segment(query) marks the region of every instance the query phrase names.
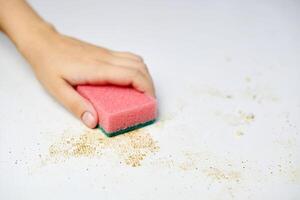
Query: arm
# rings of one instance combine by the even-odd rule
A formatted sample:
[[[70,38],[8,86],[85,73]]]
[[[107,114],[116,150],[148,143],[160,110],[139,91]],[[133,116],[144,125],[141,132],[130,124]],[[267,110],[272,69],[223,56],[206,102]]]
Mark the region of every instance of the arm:
[[[103,84],[130,85],[142,92],[154,95],[154,86],[150,75],[141,57],[131,53],[125,52],[119,52],[100,47],[60,34],[53,26],[46,22],[27,4],[25,0],[0,0],[0,29],[8,36],[31,65],[35,73],[38,80],[42,83],[46,90],[76,116],[82,120],[88,127],[93,128],[97,125],[98,117],[96,112],[90,102],[79,95],[73,87],[80,84]]]

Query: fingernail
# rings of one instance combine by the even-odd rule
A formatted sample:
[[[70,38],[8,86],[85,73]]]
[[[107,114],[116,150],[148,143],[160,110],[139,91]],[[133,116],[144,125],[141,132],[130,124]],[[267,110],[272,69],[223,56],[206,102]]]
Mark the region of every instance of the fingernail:
[[[87,111],[85,112],[84,112],[81,118],[84,124],[89,127],[92,128],[96,127],[95,126],[95,120],[94,116],[89,112]]]

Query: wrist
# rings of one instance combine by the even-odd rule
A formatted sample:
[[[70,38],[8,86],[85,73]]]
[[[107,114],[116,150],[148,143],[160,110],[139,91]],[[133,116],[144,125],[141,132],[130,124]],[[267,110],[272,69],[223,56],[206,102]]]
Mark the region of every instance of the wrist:
[[[36,25],[33,30],[32,28],[29,33],[15,41],[16,46],[20,52],[32,66],[34,71],[38,70],[43,64],[40,63],[42,63],[49,58],[50,52],[51,51],[53,50],[53,46],[60,37],[60,35],[55,29],[53,26],[47,23],[43,23],[45,24]]]
[[[28,29],[23,32],[13,33],[12,39],[16,46],[22,54],[23,52],[31,48],[33,48],[40,45],[48,40],[58,34],[54,27],[50,24],[46,22],[41,22],[33,25],[27,28]]]

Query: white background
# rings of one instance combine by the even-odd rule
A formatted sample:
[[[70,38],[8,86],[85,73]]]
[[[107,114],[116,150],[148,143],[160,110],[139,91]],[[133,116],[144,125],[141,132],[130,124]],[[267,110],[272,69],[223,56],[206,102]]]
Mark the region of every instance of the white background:
[[[35,78],[29,66],[3,34],[0,35],[0,199],[156,199],[300,199],[300,21],[300,2],[295,0],[269,1],[157,1],[142,1],[54,0],[43,1],[31,0],[33,7],[48,21],[52,22],[59,31],[86,41],[117,50],[128,50],[142,55],[150,69],[156,85],[161,121],[144,129],[158,142],[160,149],[156,154],[147,156],[140,167],[132,167],[119,163],[119,158],[114,155],[108,155],[102,158],[73,158],[62,162],[54,163],[32,170],[40,161],[37,155],[46,153],[53,141],[59,140],[64,132],[80,135],[85,127],[46,93]],[[218,179],[207,172],[213,167],[225,175],[231,171],[239,173],[239,182],[222,177]],[[171,155],[176,163],[171,166],[165,166],[157,161]],[[253,114],[255,118],[248,123],[243,123],[239,113]],[[195,156],[192,164],[189,157],[185,157],[187,152]],[[185,163],[193,167],[186,169],[177,166]]]

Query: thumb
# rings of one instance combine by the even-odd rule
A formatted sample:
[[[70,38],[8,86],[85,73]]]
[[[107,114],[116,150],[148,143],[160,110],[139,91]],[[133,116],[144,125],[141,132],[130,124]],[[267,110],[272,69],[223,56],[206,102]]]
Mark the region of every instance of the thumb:
[[[91,103],[86,99],[79,94],[77,92],[73,87],[63,80],[60,80],[62,83],[57,84],[57,85],[53,92],[54,95],[58,100],[60,102],[70,111],[82,121],[87,127],[91,128],[95,128],[98,123],[98,116],[96,111]]]

